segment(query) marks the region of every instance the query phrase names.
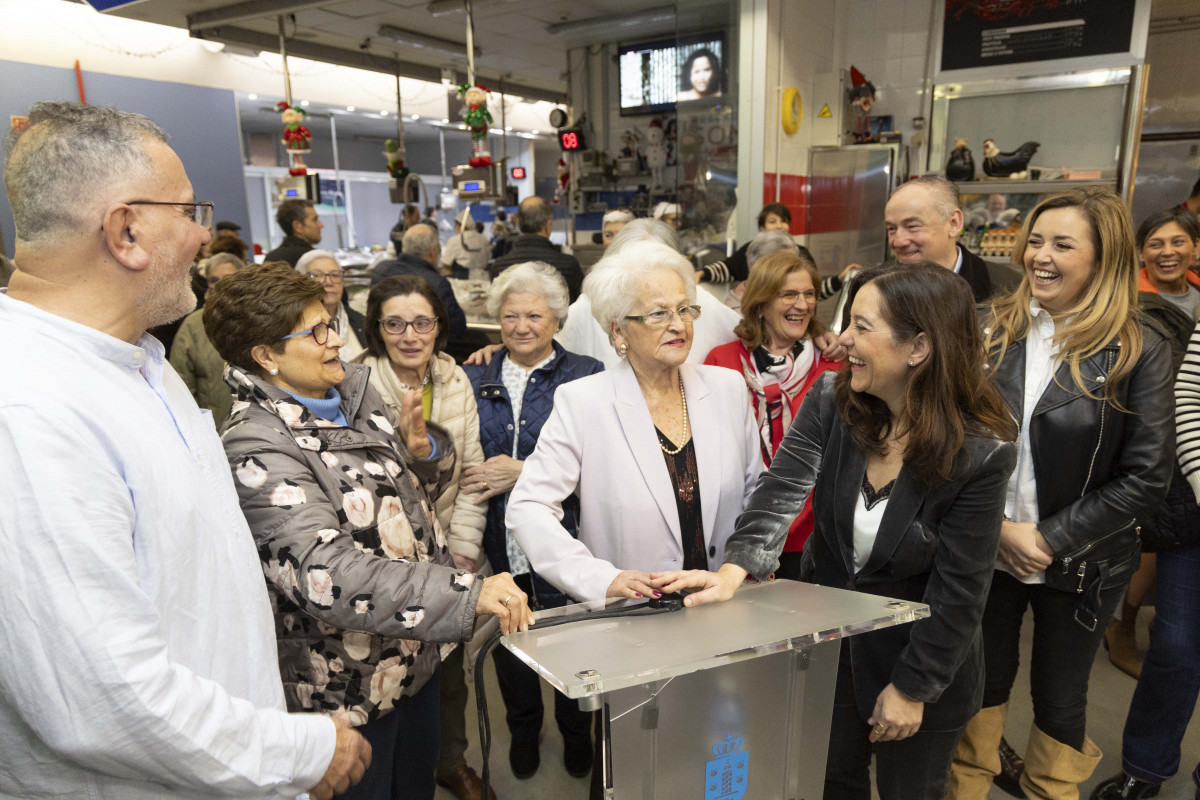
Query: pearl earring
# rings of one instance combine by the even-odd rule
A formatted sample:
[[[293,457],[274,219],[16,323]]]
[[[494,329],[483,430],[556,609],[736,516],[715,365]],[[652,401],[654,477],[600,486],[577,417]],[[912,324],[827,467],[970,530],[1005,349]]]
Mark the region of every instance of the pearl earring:
[[[907,363],[909,364],[907,365],[911,367],[915,366],[915,364],[914,360],[909,359]]]
[[[620,350],[622,355],[625,355],[627,352],[628,346],[625,342],[620,345]]]
[[[269,372],[269,374],[273,376],[278,375],[279,371],[277,368],[271,368],[268,372]],[[911,364],[913,362],[910,362],[910,366]]]

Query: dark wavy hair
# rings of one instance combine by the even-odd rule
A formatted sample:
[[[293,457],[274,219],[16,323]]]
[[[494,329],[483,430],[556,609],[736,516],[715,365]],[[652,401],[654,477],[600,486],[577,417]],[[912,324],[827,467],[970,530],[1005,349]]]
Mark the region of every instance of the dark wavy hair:
[[[323,300],[325,293],[323,285],[300,273],[282,260],[245,267],[215,284],[206,299],[202,317],[207,335],[222,358],[233,365],[260,375],[261,368],[251,355],[252,349],[261,344],[269,345],[275,353],[282,353],[287,344],[281,339],[290,334],[309,306]]]
[[[909,436],[904,462],[926,486],[953,479],[961,467],[955,461],[966,434],[979,434],[1013,442],[1017,436],[1016,424],[990,378],[978,326],[973,296],[968,282],[941,266],[926,261],[908,265],[889,263],[863,271],[851,281],[847,305],[852,305],[858,292],[867,284],[874,284],[881,297],[881,311],[896,343],[907,342],[923,332],[929,340],[929,356],[911,370],[901,419],[893,419],[884,400],[851,389],[851,370],[841,370],[835,379],[835,401],[855,445],[871,453],[883,454],[888,433],[895,427]]]
[[[680,75],[680,91],[694,90],[690,75],[694,62],[701,57],[707,57],[712,68],[713,77],[709,85],[708,91],[702,96],[712,96],[718,94],[722,91],[722,76],[720,59],[712,50],[706,47],[701,47],[691,52],[681,68]]]
[[[757,224],[760,231],[764,228],[768,215],[772,213],[776,215],[782,220],[790,225],[792,221],[791,213],[787,206],[781,203],[769,203],[762,208],[757,218]]]
[[[369,355],[379,358],[387,357],[386,346],[380,331],[382,316],[382,306],[390,299],[398,296],[419,295],[428,301],[438,322],[437,335],[434,346],[434,355],[439,354],[446,345],[448,339],[449,323],[448,313],[443,303],[427,280],[419,276],[407,274],[401,274],[384,279],[370,289],[367,302],[364,329],[364,346]]]
[[[1143,249],[1148,238],[1160,228],[1173,222],[1179,225],[1188,237],[1194,243],[1200,240],[1200,224],[1196,215],[1182,207],[1175,207],[1151,214],[1140,226],[1135,237],[1135,246],[1139,252]]]

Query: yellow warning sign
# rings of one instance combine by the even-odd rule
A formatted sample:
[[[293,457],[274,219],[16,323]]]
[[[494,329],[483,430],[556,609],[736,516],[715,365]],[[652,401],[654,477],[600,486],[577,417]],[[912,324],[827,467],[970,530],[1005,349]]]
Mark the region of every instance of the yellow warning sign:
[[[819,112],[818,117],[823,118],[831,118],[832,116],[830,108],[828,104],[824,104]]]

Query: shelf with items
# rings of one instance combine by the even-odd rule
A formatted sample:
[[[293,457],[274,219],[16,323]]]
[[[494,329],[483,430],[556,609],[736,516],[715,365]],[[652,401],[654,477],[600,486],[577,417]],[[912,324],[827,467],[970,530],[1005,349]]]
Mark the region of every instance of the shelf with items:
[[[1005,179],[966,181],[955,181],[956,185],[962,195],[999,193],[1006,194],[1028,194],[1043,195],[1065,191],[1084,185],[1102,185],[1114,189],[1117,184],[1116,178],[1093,180],[1035,180],[1029,179],[1015,180]]]

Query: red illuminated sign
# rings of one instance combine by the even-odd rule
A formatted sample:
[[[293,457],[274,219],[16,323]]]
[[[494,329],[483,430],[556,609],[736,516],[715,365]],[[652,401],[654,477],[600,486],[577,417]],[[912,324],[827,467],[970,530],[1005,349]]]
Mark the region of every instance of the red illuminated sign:
[[[526,176],[526,169],[523,167],[513,167],[511,171],[511,175],[512,179],[517,180],[523,180]]]
[[[563,129],[558,132],[560,146],[563,151],[580,151],[586,149],[586,144],[584,136],[580,129]]]

